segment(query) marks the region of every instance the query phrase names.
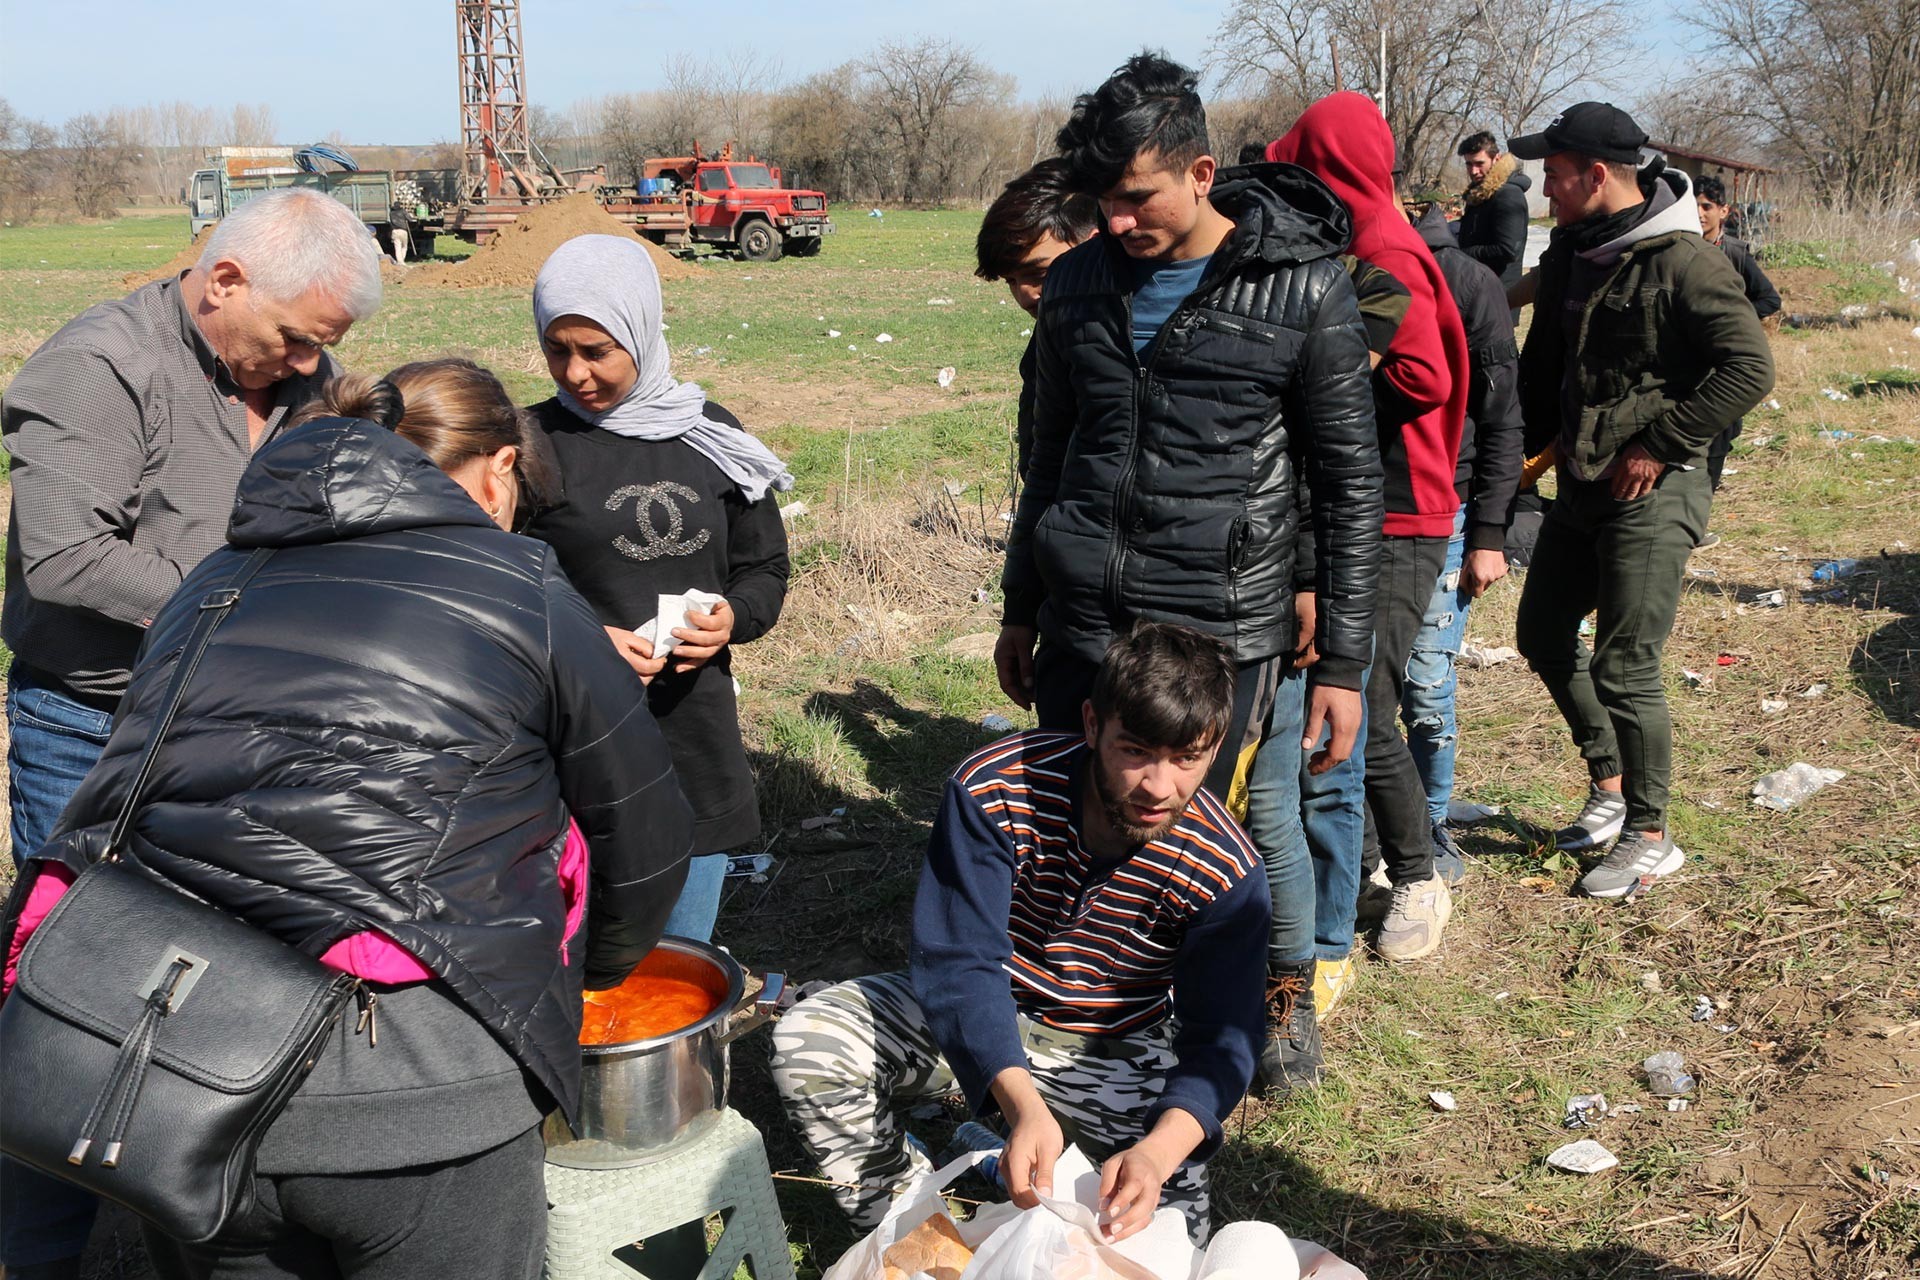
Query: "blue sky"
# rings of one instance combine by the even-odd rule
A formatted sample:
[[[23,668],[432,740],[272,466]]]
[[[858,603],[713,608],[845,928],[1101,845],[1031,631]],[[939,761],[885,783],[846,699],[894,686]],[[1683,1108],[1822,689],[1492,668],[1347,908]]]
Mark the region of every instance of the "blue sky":
[[[180,99],[225,108],[237,102],[271,104],[284,142],[316,141],[336,131],[358,143],[425,143],[457,135],[452,0],[338,0],[312,5],[209,0],[190,7],[170,0],[7,0],[0,4],[0,93],[20,112],[56,123],[78,112]],[[1016,77],[1023,97],[1090,88],[1143,43],[1162,45],[1182,61],[1199,62],[1229,0],[1105,0],[1098,7],[1024,0],[968,0],[940,5],[854,0],[807,5],[763,0],[703,3],[675,0],[524,0],[529,87],[533,101],[561,108],[580,98],[657,87],[660,66],[677,53],[706,58],[740,48],[777,60],[783,77],[793,80],[857,56],[882,40],[941,35],[973,47],[990,66]],[[1670,5],[1648,0],[1648,36],[1658,40],[1671,32]]]

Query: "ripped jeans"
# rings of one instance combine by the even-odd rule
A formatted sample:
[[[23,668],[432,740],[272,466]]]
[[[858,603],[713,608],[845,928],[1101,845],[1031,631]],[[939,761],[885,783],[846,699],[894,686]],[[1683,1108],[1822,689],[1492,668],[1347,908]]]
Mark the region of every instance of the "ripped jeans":
[[[1411,754],[1425,789],[1431,821],[1435,826],[1445,822],[1454,784],[1457,725],[1455,711],[1456,663],[1465,635],[1471,598],[1458,583],[1464,556],[1464,504],[1456,519],[1443,566],[1408,661],[1401,713]]]

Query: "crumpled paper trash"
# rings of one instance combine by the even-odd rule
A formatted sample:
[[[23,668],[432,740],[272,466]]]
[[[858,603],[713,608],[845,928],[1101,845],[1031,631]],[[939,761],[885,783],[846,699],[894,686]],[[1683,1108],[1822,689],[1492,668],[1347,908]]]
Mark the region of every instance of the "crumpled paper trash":
[[[1468,640],[1463,643],[1459,656],[1462,663],[1471,668],[1487,668],[1517,659],[1521,656],[1516,648],[1508,646],[1486,646],[1472,640]]]
[[[1559,1147],[1547,1157],[1547,1163],[1552,1167],[1567,1172],[1581,1174],[1596,1174],[1618,1166],[1618,1158],[1598,1142],[1591,1139],[1584,1139]]]

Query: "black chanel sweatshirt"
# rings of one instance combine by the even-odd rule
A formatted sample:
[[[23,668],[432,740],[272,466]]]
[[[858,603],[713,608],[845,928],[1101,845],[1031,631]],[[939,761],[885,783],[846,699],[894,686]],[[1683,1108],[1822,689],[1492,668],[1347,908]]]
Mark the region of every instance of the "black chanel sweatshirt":
[[[695,853],[726,852],[756,838],[760,824],[752,780],[738,722],[730,649],[764,635],[777,621],[787,590],[789,563],[785,530],[772,493],[752,504],[710,459],[682,441],[645,442],[595,428],[552,398],[530,409],[552,444],[563,490],[556,504],[537,514],[526,532],[551,544],[568,576],[607,625],[636,630],[655,617],[658,595],[696,589],[723,594],[736,617],[729,647],[694,672],[662,671],[649,686],[649,706],[664,732],[681,785],[695,812]],[[742,426],[731,413],[709,401],[705,416],[736,429]]]

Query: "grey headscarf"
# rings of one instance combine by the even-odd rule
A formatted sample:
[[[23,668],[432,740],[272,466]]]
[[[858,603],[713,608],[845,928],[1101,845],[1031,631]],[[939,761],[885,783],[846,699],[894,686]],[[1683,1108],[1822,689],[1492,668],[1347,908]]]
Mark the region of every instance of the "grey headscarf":
[[[795,483],[782,461],[752,435],[704,417],[705,392],[696,384],[672,378],[667,345],[661,333],[662,307],[658,273],[646,249],[635,240],[609,235],[584,235],[567,241],[544,262],[534,285],[533,306],[538,336],[543,340],[549,325],[560,316],[577,315],[600,326],[634,359],[639,378],[628,396],[610,409],[597,412],[584,407],[562,388],[560,402],[580,418],[619,435],[653,441],[680,439],[713,461],[755,503],[771,488],[786,491]]]

